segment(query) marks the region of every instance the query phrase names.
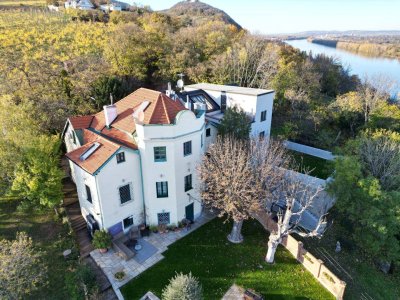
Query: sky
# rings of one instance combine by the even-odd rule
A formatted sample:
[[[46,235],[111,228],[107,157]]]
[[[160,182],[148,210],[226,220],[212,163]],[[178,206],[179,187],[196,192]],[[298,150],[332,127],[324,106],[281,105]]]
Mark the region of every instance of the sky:
[[[206,3],[223,10],[229,14],[233,19],[245,28],[254,33],[272,34],[273,33],[293,33],[311,30],[396,30],[400,30],[400,0],[247,0],[243,1],[229,0],[202,0]],[[145,5],[150,5],[153,10],[159,10],[166,9],[174,5],[179,0],[135,0],[135,2]]]

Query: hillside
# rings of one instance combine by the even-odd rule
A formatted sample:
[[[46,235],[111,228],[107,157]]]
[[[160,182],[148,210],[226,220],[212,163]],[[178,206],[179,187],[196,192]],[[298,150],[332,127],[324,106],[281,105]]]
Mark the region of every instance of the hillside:
[[[242,29],[242,27],[226,13],[224,11],[202,2],[198,1],[181,1],[176,4],[169,9],[163,11],[163,12],[175,17],[187,19],[188,22],[195,24],[202,23],[209,20],[220,20],[228,24],[234,25],[237,29]]]

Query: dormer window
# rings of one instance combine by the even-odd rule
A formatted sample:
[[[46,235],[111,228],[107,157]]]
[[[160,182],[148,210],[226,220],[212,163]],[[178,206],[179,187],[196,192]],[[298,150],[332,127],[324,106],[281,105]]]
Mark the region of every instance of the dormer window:
[[[123,152],[119,152],[121,153],[117,153],[116,156],[117,162],[118,164],[124,162],[125,162],[125,153]]]

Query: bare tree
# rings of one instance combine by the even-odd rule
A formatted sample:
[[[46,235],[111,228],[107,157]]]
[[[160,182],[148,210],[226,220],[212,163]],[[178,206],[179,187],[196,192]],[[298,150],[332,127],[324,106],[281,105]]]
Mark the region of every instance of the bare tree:
[[[393,132],[381,130],[371,134],[368,132],[363,135],[360,139],[360,146],[359,150],[361,158],[369,172],[375,177],[379,179],[381,185],[385,190],[396,189],[400,184],[400,134]]]
[[[276,74],[278,69],[279,47],[260,38],[252,36],[247,36],[239,42],[228,48],[227,52],[219,56],[215,61],[213,69],[214,78],[216,82],[224,83],[234,83],[244,87],[265,88],[270,86],[272,79]]]
[[[365,76],[363,83],[359,86],[358,91],[359,96],[361,108],[364,115],[364,121],[366,125],[369,122],[370,114],[383,103],[387,101],[390,96],[390,92],[393,88],[395,84],[394,81],[387,77],[382,75],[378,75],[371,78]]]
[[[282,239],[292,233],[296,233],[304,237],[319,236],[323,233],[326,223],[322,217],[314,224],[310,225],[315,228],[305,230],[300,228],[300,224],[307,210],[311,208],[315,201],[322,191],[322,187],[316,184],[312,177],[307,177],[307,181],[300,178],[306,175],[293,171],[285,170],[285,174],[282,179],[272,192],[271,201],[266,205],[271,208],[274,206],[279,207],[277,226],[276,230],[270,233],[267,254],[265,260],[269,263],[273,263],[276,250]]]
[[[199,176],[201,183],[200,191],[204,204],[219,210],[219,217],[226,216],[234,221],[232,232],[228,236],[228,240],[234,243],[239,243],[243,241],[241,231],[243,220],[250,218],[265,205],[265,201],[270,195],[271,189],[266,187],[275,186],[280,180],[283,174],[281,167],[286,166],[288,161],[285,148],[280,143],[271,140],[254,138],[248,141],[242,141],[228,136],[224,138],[218,137],[215,143],[210,146],[207,154],[198,168]]]

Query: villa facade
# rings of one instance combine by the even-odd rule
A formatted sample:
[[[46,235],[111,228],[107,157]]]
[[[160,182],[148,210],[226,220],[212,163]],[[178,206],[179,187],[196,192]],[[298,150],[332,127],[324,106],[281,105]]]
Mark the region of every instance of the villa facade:
[[[94,115],[71,117],[67,120],[63,135],[67,151],[66,155],[70,162],[71,176],[76,184],[82,215],[87,221],[94,220],[99,228],[105,228],[115,235],[122,231],[127,231],[133,225],[145,224],[149,225],[170,224],[177,224],[184,219],[193,221],[201,215],[202,209],[200,196],[196,188],[198,184],[196,169],[208,147],[216,138],[218,125],[222,119],[226,108],[237,105],[247,112],[251,119],[251,134],[268,138],[270,134],[274,91],[207,84],[197,84],[187,86],[177,94],[169,88],[165,93],[141,88],[112,105],[104,106],[104,110]]]

